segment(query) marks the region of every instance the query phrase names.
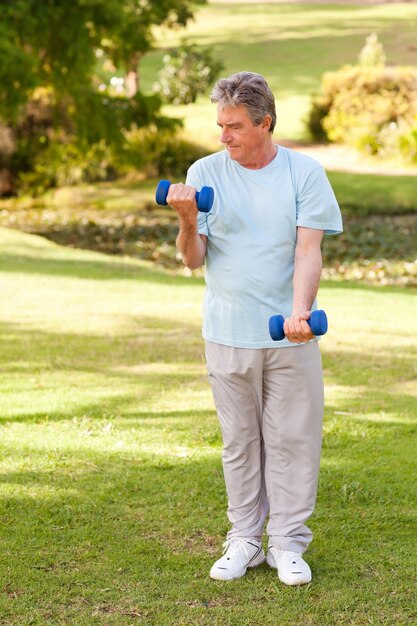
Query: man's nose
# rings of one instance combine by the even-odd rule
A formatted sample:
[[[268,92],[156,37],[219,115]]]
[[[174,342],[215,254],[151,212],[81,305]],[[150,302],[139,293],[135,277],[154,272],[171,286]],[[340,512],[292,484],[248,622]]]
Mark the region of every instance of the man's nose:
[[[223,143],[228,143],[229,134],[229,130],[227,128],[223,128],[225,129],[222,129],[220,140]]]

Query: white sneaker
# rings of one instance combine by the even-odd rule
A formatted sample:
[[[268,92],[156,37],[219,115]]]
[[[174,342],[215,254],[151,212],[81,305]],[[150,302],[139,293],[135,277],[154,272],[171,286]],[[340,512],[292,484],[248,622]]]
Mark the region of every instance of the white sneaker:
[[[310,583],[312,578],[311,570],[308,564],[303,559],[301,553],[279,550],[273,547],[269,546],[267,556],[267,562],[269,566],[278,570],[278,577],[285,585],[300,585]]]
[[[265,554],[263,550],[262,543],[256,539],[235,537],[230,539],[223,544],[224,551],[222,557],[214,563],[210,571],[210,577],[217,580],[231,580],[244,576],[248,567],[256,567],[265,561]]]

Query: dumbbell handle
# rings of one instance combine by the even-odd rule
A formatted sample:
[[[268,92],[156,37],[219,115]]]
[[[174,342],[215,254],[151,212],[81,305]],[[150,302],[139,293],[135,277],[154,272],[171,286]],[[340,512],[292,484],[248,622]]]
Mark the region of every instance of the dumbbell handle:
[[[212,207],[214,199],[214,191],[211,187],[205,186],[199,192],[197,191],[195,196],[197,204],[198,210],[202,212],[209,212]],[[157,204],[165,206],[168,204],[166,200],[171,182],[168,180],[161,180],[157,186],[156,195],[156,200]]]
[[[316,310],[311,313],[310,319],[306,320],[312,331],[315,336],[320,336],[326,334],[328,327],[328,323],[326,314],[324,310]],[[275,341],[281,340],[285,338],[284,327],[285,318],[281,315],[273,315],[269,321],[269,330],[271,338]]]

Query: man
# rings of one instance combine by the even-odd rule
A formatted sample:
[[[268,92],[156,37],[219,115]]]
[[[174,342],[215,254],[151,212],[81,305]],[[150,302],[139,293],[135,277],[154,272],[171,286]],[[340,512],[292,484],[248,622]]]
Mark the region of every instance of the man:
[[[342,225],[339,207],[321,165],[312,159],[273,143],[272,135],[276,120],[274,97],[264,78],[258,74],[243,72],[218,81],[213,90],[211,100],[217,104],[217,120],[225,150],[197,161],[189,170],[186,184],[170,185],[167,201],[179,215],[178,248],[186,265],[193,270],[206,263],[203,333],[205,340],[207,368],[223,437],[223,467],[228,499],[228,517],[231,524],[223,556],[211,567],[210,576],[218,581],[238,578],[265,560],[262,542],[265,521],[269,513],[267,564],[277,569],[280,580],[289,586],[311,582],[311,570],[302,557],[313,536],[306,524],[315,506],[320,457],[323,409],[323,390],[321,360],[318,344],[306,321],[315,307],[321,271],[321,242],[323,233],[341,233]],[[212,186],[216,194],[210,213],[198,213],[194,193],[204,185]],[[285,340],[272,342],[268,330],[269,317],[278,313],[285,315]]]

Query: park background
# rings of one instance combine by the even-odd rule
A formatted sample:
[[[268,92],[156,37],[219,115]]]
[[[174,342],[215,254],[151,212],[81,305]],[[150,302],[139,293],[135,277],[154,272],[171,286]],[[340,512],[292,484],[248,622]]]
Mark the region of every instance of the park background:
[[[318,158],[324,164],[341,205],[346,233],[324,241],[324,270],[319,302],[329,315],[330,331],[321,341],[326,389],[323,456],[317,508],[310,524],[316,537],[307,555],[315,576],[312,584],[298,589],[285,588],[266,565],[227,585],[209,580],[208,571],[219,554],[228,526],[221,463],[221,438],[206,376],[200,327],[203,273],[184,270],[175,250],[176,218],[169,209],[155,206],[154,191],[160,175],[184,176],[188,159],[219,148],[214,105],[209,104],[209,88],[188,105],[163,104],[163,116],[184,118],[183,128],[140,129],[130,139],[141,159],[126,162],[120,156],[106,168],[107,146],[77,154],[70,167],[60,169],[63,152],[52,161],[58,135],[37,134],[52,152],[33,152],[31,143],[20,142],[21,171],[3,146],[0,162],[4,172],[13,162],[13,175],[2,175],[4,198],[0,199],[1,489],[0,624],[9,625],[251,625],[316,626],[411,623],[417,618],[415,530],[416,526],[415,453],[416,415],[416,165],[400,159],[371,156],[348,145],[311,141],[305,125],[313,93],[319,93],[322,74],[356,62],[368,36],[375,32],[390,65],[417,66],[417,7],[416,3],[212,2],[194,7],[194,17],[185,28],[153,27],[154,41],[140,63],[139,92],[150,97],[165,55],[176,50],[184,37],[200,51],[210,46],[213,59],[223,65],[222,76],[242,69],[264,73],[278,101],[277,141]],[[19,127],[16,118],[24,73],[14,103],[12,86],[2,81],[0,100],[4,128]],[[68,6],[46,1],[43,27],[61,11],[50,38],[59,52]],[[107,81],[109,101],[124,84],[122,67],[98,68],[97,92]],[[20,50],[16,43],[8,49],[4,14],[0,21],[2,52]],[[72,7],[114,6],[114,1],[74,1]],[[105,136],[110,124],[98,127]]]

